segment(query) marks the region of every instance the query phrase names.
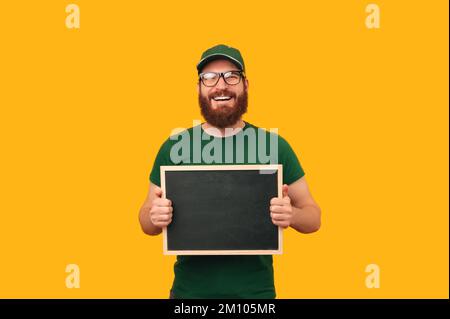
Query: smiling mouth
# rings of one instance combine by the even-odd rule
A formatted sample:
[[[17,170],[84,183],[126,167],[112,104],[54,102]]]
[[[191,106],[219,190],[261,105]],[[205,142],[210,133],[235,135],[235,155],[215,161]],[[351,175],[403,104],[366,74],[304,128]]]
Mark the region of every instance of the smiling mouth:
[[[227,101],[231,99],[231,97],[229,96],[217,96],[219,97],[214,97],[213,100],[216,101]]]

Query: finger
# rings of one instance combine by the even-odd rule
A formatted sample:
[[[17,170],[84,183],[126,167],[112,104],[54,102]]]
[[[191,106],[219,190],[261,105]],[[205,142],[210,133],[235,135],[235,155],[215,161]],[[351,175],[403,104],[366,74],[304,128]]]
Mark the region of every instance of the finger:
[[[151,216],[153,219],[158,220],[161,218],[159,217],[166,219],[167,217],[171,218],[173,214],[164,212],[162,213],[158,211],[158,212],[153,213]]]
[[[154,217],[152,221],[157,222],[155,223],[161,222],[165,222],[171,220],[172,220],[172,216],[170,215],[158,215]]]
[[[166,222],[172,219],[172,216],[168,214],[163,214],[165,215],[158,215],[156,219],[157,222]]]
[[[158,207],[157,210],[161,215],[170,214],[173,212],[173,208],[168,206],[164,207]]]
[[[280,227],[285,228],[287,228],[289,225],[289,223],[284,221],[273,221],[273,224]]]
[[[158,198],[154,200],[153,203],[154,206],[167,207],[172,205],[172,204],[171,200],[162,198]]]
[[[289,216],[288,216],[284,214],[277,214],[271,213],[271,216],[272,220],[277,221],[285,221],[289,219]]]
[[[285,201],[281,198],[280,198],[275,197],[271,199],[270,204],[273,205],[280,205],[280,206],[284,205]]]
[[[167,216],[172,217],[172,212],[170,209],[170,207],[158,207],[154,209],[156,210],[152,210],[150,213],[151,218],[153,218],[157,220],[159,217],[160,216]]]
[[[158,198],[156,199],[155,199],[157,207],[158,206],[171,206],[172,204],[171,200],[163,198]]]
[[[270,207],[270,211],[274,213],[286,213],[286,211],[285,207],[278,205],[271,205]]]
[[[285,183],[282,187],[282,197],[284,197],[288,196],[288,185],[286,184]]]
[[[164,228],[168,226],[171,222],[171,219],[170,221],[164,222],[160,222],[154,223],[154,225],[160,228]]]
[[[154,215],[156,216],[152,216],[151,220],[154,225],[156,225],[162,223],[170,222],[172,220],[172,216],[170,215]]]

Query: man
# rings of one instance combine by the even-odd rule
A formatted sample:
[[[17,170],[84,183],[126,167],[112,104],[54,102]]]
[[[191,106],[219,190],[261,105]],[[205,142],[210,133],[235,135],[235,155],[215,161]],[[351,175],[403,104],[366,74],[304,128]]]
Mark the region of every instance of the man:
[[[217,141],[229,139],[235,140],[241,135],[257,127],[242,120],[242,116],[247,110],[248,80],[245,75],[245,65],[239,50],[225,45],[219,45],[206,50],[197,66],[199,77],[198,90],[201,112],[206,121],[199,126],[186,130],[192,138],[194,129],[201,129],[203,138],[199,142],[203,151],[210,139]],[[272,256],[262,255],[234,256],[179,256],[174,266],[175,277],[170,298],[275,298],[276,294],[274,285]],[[271,217],[273,224],[283,228],[291,227],[302,233],[313,233],[321,227],[321,210],[310,194],[303,170],[295,154],[287,142],[280,136],[276,135],[276,154],[277,162],[283,165],[283,198],[272,198],[267,212]],[[170,138],[160,148],[150,175],[150,185],[148,195],[139,213],[140,224],[144,232],[149,235],[157,235],[171,223],[173,211],[170,199],[163,199],[160,184],[160,166],[193,163],[195,155],[192,151],[183,162],[176,161],[171,150],[178,141]],[[249,145],[245,144],[244,151],[246,155],[244,164],[268,164],[257,159],[256,163],[251,161],[252,156]],[[212,162],[201,158],[201,164],[217,164],[221,161]],[[231,151],[240,152],[236,149],[231,150],[224,148],[224,153]],[[226,154],[220,154],[224,160],[220,163],[225,163]],[[228,144],[235,148],[238,143]],[[232,158],[236,164],[238,156]],[[212,215],[215,207],[211,207]]]

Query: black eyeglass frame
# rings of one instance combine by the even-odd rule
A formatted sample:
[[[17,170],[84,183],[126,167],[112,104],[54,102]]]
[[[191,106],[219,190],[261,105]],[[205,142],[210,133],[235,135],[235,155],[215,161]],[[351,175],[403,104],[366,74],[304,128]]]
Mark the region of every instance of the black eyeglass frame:
[[[199,76],[199,80],[207,87],[212,87],[216,86],[218,82],[219,82],[221,77],[223,78],[226,84],[231,85],[237,85],[242,82],[240,81],[243,79],[245,79],[245,72],[241,70],[230,70],[232,71],[220,72],[208,72],[200,73]],[[215,81],[214,85],[206,85],[204,81],[203,80],[203,75],[209,73],[213,73],[217,75],[219,75],[216,82]],[[239,82],[232,84],[228,83],[224,75],[227,73],[231,73],[230,72],[238,73],[239,75]]]

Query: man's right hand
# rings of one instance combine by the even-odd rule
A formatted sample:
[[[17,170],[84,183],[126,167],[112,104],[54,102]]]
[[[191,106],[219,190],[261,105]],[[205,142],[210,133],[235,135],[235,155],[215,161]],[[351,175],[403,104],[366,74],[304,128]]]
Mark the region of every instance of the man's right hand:
[[[152,202],[152,206],[150,210],[150,218],[152,223],[156,226],[160,228],[167,227],[171,223],[172,219],[172,214],[173,210],[172,206],[172,202],[168,199],[161,198],[162,194],[161,188],[157,187],[155,189],[155,193],[157,197]]]

